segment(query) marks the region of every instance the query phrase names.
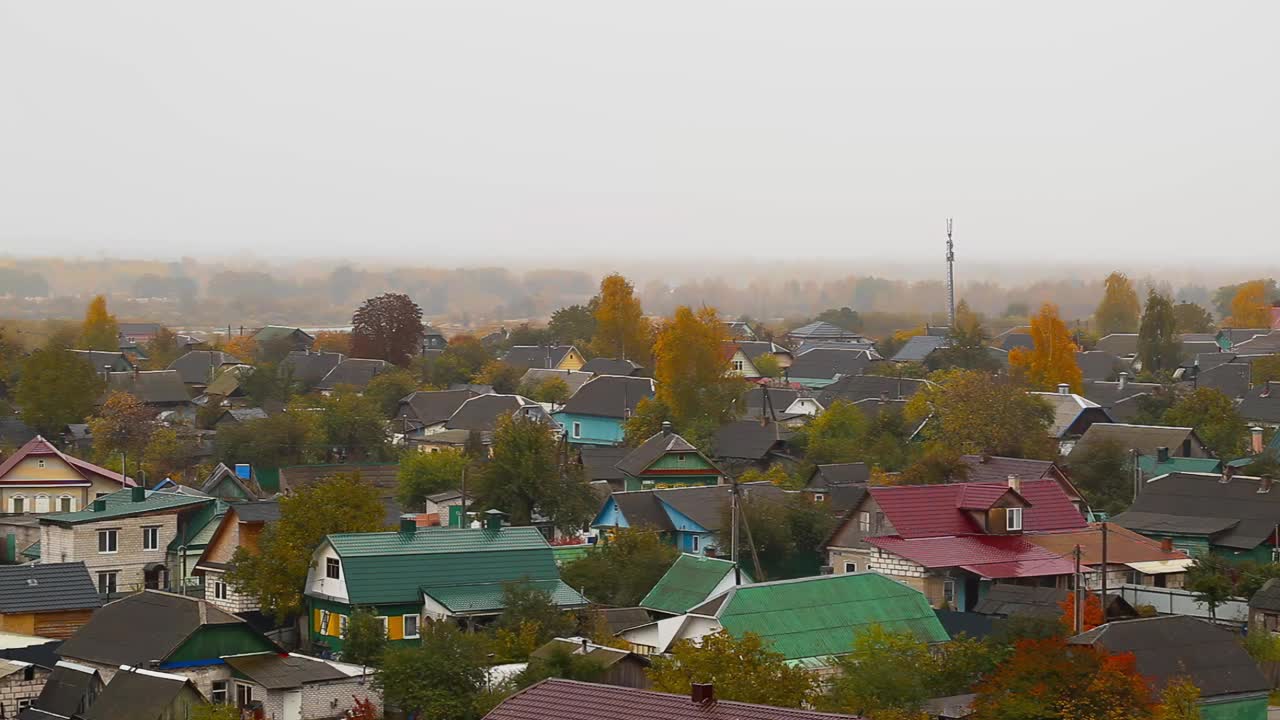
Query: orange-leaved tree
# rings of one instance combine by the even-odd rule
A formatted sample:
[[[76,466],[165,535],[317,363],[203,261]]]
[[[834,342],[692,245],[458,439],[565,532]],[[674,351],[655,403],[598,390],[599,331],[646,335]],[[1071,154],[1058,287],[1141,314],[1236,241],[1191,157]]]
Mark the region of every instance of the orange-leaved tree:
[[[708,433],[722,422],[731,419],[746,385],[742,379],[729,373],[731,356],[726,352],[728,337],[727,330],[714,308],[704,307],[696,311],[686,306],[679,306],[671,319],[664,323],[657,335],[654,347],[654,377],[657,382],[656,398],[666,409],[680,432],[697,428]]]
[[[1085,598],[1082,632],[1093,629],[1105,623],[1103,607],[1098,596],[1092,593],[1086,592]],[[1076,592],[1070,592],[1064,601],[1060,603],[1063,613],[1061,621],[1068,634],[1074,631],[1076,604],[1075,600]]]
[[[631,283],[623,276],[615,273],[607,276],[601,281],[597,305],[594,315],[596,326],[591,349],[599,357],[626,358],[647,366],[652,343],[652,325],[645,315]]]
[[[1150,720],[1156,707],[1150,687],[1137,671],[1134,656],[1130,653],[1112,655],[1088,645],[1070,645],[1062,638],[1019,640],[1014,650],[977,688],[973,703],[974,717],[983,720],[1024,720],[1030,718],[1059,718],[1063,720]]]
[[[120,346],[118,324],[115,316],[108,313],[106,298],[102,295],[97,295],[91,301],[87,308],[81,331],[80,344],[83,349],[107,351],[118,351]]]
[[[250,363],[254,362],[256,356],[258,344],[256,338],[252,335],[236,335],[231,337],[224,343],[222,348],[223,352],[231,355],[241,362]]]
[[[1229,320],[1230,326],[1238,328],[1264,328],[1270,326],[1270,314],[1267,301],[1267,286],[1264,280],[1254,280],[1241,285],[1231,301],[1231,316]]]
[[[1059,316],[1057,306],[1046,302],[1031,320],[1030,331],[1034,344],[1033,349],[1017,348],[1009,354],[1010,366],[1023,374],[1029,383],[1042,390],[1053,391],[1059,384],[1066,383],[1074,393],[1082,392],[1083,378],[1075,356],[1078,348],[1065,324]]]

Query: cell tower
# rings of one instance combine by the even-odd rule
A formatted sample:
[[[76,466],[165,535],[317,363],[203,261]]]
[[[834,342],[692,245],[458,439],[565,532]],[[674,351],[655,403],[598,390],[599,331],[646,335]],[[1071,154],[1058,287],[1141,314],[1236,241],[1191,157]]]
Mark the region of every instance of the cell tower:
[[[952,237],[952,218],[946,218],[947,252],[946,256],[947,266],[947,295],[948,325],[950,329],[954,330],[956,326],[954,283],[954,247]]]

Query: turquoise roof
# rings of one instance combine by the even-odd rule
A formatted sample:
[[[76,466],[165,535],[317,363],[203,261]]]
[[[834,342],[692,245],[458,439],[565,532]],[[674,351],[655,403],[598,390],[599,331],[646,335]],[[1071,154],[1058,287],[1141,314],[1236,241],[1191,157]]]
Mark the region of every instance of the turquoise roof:
[[[501,611],[503,607],[504,593],[504,583],[479,584],[427,587],[422,588],[423,594],[429,596],[456,614],[492,613]],[[549,594],[555,604],[561,607],[585,606],[588,601],[562,581],[556,579],[532,581],[526,584]]]
[[[498,530],[436,527],[416,529],[413,534],[400,532],[350,533],[330,535],[327,539],[342,559],[350,604],[370,605],[419,602],[421,593],[446,599],[463,607],[482,607],[487,610],[501,609],[502,584],[509,582],[561,583],[552,549],[537,529],[530,527],[504,527]],[[553,596],[564,598],[569,605],[586,604],[579,594],[573,592],[571,598],[557,585]]]
[[[948,641],[949,637],[922,593],[877,573],[863,572],[812,577],[737,587],[695,609],[690,613],[714,615],[727,631],[738,638],[749,632],[759,635],[788,660],[844,655],[851,651],[855,631],[878,624],[886,630],[909,632],[919,640],[931,643]]]
[[[1169,457],[1166,462],[1158,463],[1156,456],[1140,455],[1138,459],[1139,468],[1148,477],[1155,477],[1170,473],[1179,472],[1216,473],[1221,471],[1221,461],[1215,458]]]
[[[198,506],[204,504],[213,504],[213,498],[160,491],[146,490],[144,500],[135,502],[132,498],[132,491],[136,488],[127,488],[97,499],[93,503],[104,502],[106,507],[100,511],[94,511],[92,503],[88,508],[76,512],[49,514],[40,517],[40,521],[71,525],[115,519],[141,514]]]

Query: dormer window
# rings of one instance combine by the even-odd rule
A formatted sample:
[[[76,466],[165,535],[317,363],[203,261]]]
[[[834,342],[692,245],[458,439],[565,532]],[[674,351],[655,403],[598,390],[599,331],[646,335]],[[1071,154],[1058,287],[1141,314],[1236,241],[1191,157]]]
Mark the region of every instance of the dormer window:
[[[1008,508],[1006,514],[1006,531],[1021,531],[1023,519],[1023,508],[1018,508]]]

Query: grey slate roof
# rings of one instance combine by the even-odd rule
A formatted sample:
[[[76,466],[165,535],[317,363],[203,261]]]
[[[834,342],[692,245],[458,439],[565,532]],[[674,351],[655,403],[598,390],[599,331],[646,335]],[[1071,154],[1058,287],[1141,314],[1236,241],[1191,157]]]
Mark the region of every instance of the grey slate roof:
[[[1007,482],[1009,475],[1014,475],[1021,479],[1039,479],[1054,476],[1055,463],[1050,461],[996,456],[964,455],[959,459],[969,468],[965,482]]]
[[[654,382],[648,378],[601,375],[593,378],[580,387],[560,410],[565,413],[622,419],[630,417],[635,411],[640,401],[654,397]]]
[[[865,337],[860,334],[824,321],[817,321],[789,331],[786,336],[793,340],[840,340],[856,342],[865,341]]]
[[[225,662],[235,671],[245,676],[254,682],[270,690],[277,690],[299,688],[306,684],[346,679],[350,677],[322,660],[294,655],[280,655],[273,652],[225,657]]]
[[[620,482],[624,480],[625,474],[615,466],[630,452],[630,448],[622,447],[582,446],[579,451],[588,481],[596,481],[601,480],[613,482]]]
[[[1280,578],[1270,578],[1252,598],[1250,598],[1249,605],[1251,609],[1261,610],[1273,613],[1280,613]]]
[[[1113,382],[1092,380],[1085,380],[1083,390],[1084,397],[1106,409],[1109,415],[1117,422],[1125,422],[1136,417],[1139,411],[1139,398],[1159,394],[1165,390],[1159,383],[1139,383],[1126,380],[1122,389],[1120,381]]]
[[[430,426],[445,422],[452,416],[465,401],[478,394],[468,389],[460,390],[432,391],[417,391],[401,399],[398,417],[416,421],[425,426]]]
[[[1108,352],[1100,350],[1076,352],[1075,357],[1085,380],[1109,381],[1116,377],[1119,372],[1130,369],[1131,364]]]
[[[946,336],[922,335],[910,338],[891,359],[894,362],[922,362],[934,351],[949,345],[949,340]]]
[[[1095,444],[1109,441],[1116,443],[1124,450],[1136,450],[1145,455],[1156,455],[1158,447],[1167,447],[1175,454],[1186,439],[1196,437],[1193,428],[1139,425],[1116,423],[1100,423],[1091,426],[1077,442],[1067,458],[1079,457],[1083,450]]]
[[[602,615],[611,635],[615,635],[619,632],[646,624],[653,621],[646,609],[638,607],[629,607],[627,608],[603,608],[597,611]]]
[[[1220,475],[1178,472],[1151,479],[1144,483],[1138,496],[1128,511],[1115,516],[1111,521],[1131,530],[1153,534],[1177,533],[1208,536],[1212,544],[1246,550],[1255,548],[1270,537],[1280,516],[1280,490],[1259,493],[1260,481],[1256,478],[1236,476],[1226,483],[1221,483]]]
[[[1034,348],[1034,340],[1029,331],[1029,327],[1025,326],[1017,326],[995,336],[992,340],[993,346],[1007,352],[1017,348],[1021,348],[1030,350]]]
[[[231,507],[239,520],[249,523],[264,522],[274,522],[280,518],[280,508],[277,500],[264,500],[262,501],[242,502],[232,503]]]
[[[792,355],[791,350],[776,344],[771,341],[751,340],[735,340],[735,343],[751,361],[762,355],[769,354],[781,354]]]
[[[116,673],[98,698],[83,716],[85,720],[162,720],[170,716],[166,712],[185,689],[200,698],[194,685],[185,677],[151,672],[142,670],[127,671],[123,669]]]
[[[331,390],[340,385],[350,385],[360,390],[364,389],[375,376],[394,368],[387,361],[376,359],[348,358],[336,364],[316,387],[322,390]]]
[[[855,375],[844,377],[820,390],[816,397],[822,406],[828,408],[837,400],[852,402],[871,399],[878,400],[882,397],[889,399],[902,399],[909,398],[928,384],[925,380],[874,375]]]
[[[854,375],[861,374],[871,362],[868,350],[860,349],[817,348],[796,356],[792,364],[787,370],[787,377],[792,378],[833,379],[840,375]]]
[[[663,455],[669,452],[691,452],[701,454],[698,449],[674,432],[660,431],[630,452],[623,459],[617,463],[617,468],[631,476],[638,476]]]
[[[223,366],[241,364],[241,361],[229,354],[220,351],[200,350],[195,350],[182,355],[169,364],[168,369],[177,371],[185,384],[208,385]]]
[[[812,474],[806,486],[807,490],[826,490],[837,486],[859,484],[866,484],[870,479],[870,469],[865,463],[861,462],[829,464],[816,465]]]
[[[123,391],[133,395],[146,404],[159,405],[173,405],[190,403],[190,395],[179,373],[174,370],[161,370],[157,371],[115,372],[109,374],[108,385],[110,390]]]
[[[1095,350],[1105,351],[1118,357],[1130,357],[1137,354],[1138,338],[1138,333],[1115,333],[1103,337],[1095,344]]]
[[[1268,333],[1256,336],[1236,344],[1232,347],[1232,351],[1241,356],[1268,355],[1280,353],[1280,332],[1273,331]]]
[[[71,562],[10,566],[0,566],[0,613],[45,612],[99,608],[103,604],[94,583],[83,562]]]
[[[89,363],[95,372],[101,374],[108,366],[112,372],[122,372],[131,371],[134,367],[133,363],[121,352],[90,350],[70,350],[73,354]]]
[[[1238,414],[1247,421],[1267,423],[1280,423],[1280,383],[1271,381],[1250,389],[1245,395],[1238,408]]]
[[[1051,436],[1057,438],[1062,438],[1070,431],[1072,426],[1082,415],[1089,414],[1095,416],[1094,423],[1110,421],[1110,415],[1097,404],[1079,395],[1071,394],[1040,392],[1030,393],[1046,401],[1054,409],[1054,419],[1048,431]]]
[[[552,379],[557,379],[565,383],[568,388],[570,395],[577,392],[581,387],[592,379],[593,375],[589,372],[561,370],[530,367],[521,378],[520,383],[539,383]]]
[[[780,416],[793,401],[802,395],[798,390],[789,388],[754,386],[747,390],[743,396],[743,403],[748,417],[761,417],[764,413],[766,392],[775,412]]]
[[[1132,652],[1136,659],[1137,671],[1153,682],[1157,689],[1162,689],[1169,681],[1181,676],[1188,677],[1200,690],[1203,698],[1227,695],[1259,694],[1265,697],[1270,689],[1270,684],[1232,632],[1213,625],[1207,621],[1187,616],[1172,615],[1132,620],[1114,621],[1070,639],[1069,643],[1099,646],[1112,653]]]
[[[1244,363],[1229,362],[1216,365],[1206,369],[1202,366],[1195,381],[1196,386],[1216,389],[1233,399],[1240,399],[1245,397],[1249,392],[1251,381],[1251,365]]]
[[[984,615],[991,615],[1004,617],[1017,616],[1059,618],[1064,613],[1059,603],[1066,599],[1068,594],[1067,590],[1050,587],[1039,587],[1004,584],[991,585],[985,596],[975,605],[973,612]]]
[[[722,426],[712,435],[711,452],[714,457],[721,458],[758,461],[767,459],[770,455],[785,452],[787,443],[794,433],[791,429],[775,422],[763,423],[757,420],[739,420]]]
[[[46,717],[68,718],[76,714],[83,714],[102,687],[102,681],[97,669],[60,660],[52,669],[40,694],[32,706],[48,714]]]
[[[307,350],[296,350],[290,352],[281,363],[281,371],[292,371],[294,380],[308,386],[317,385],[339,364],[347,358],[343,353],[318,351],[314,352]]]
[[[60,655],[71,661],[81,660],[110,665],[123,665],[140,662],[139,658],[163,661],[202,625],[233,625],[245,622],[203,600],[150,590],[106,604],[95,612],[91,619],[59,648]]]
[[[1217,338],[1228,340],[1228,347],[1233,347],[1238,344],[1251,339],[1259,335],[1266,335],[1273,331],[1269,328],[1223,328],[1218,331]]]
[[[585,363],[581,371],[594,374],[630,376],[636,374],[642,369],[640,365],[630,360],[617,358],[594,358]]]
[[[537,404],[519,395],[507,395],[490,394],[476,396],[463,402],[446,423],[445,428],[455,430],[472,430],[491,431],[495,429],[500,417],[511,416],[523,407],[530,406],[542,409]]]
[[[526,368],[555,368],[574,347],[570,345],[560,345],[558,346],[514,346],[502,357],[502,361],[515,367]]]

